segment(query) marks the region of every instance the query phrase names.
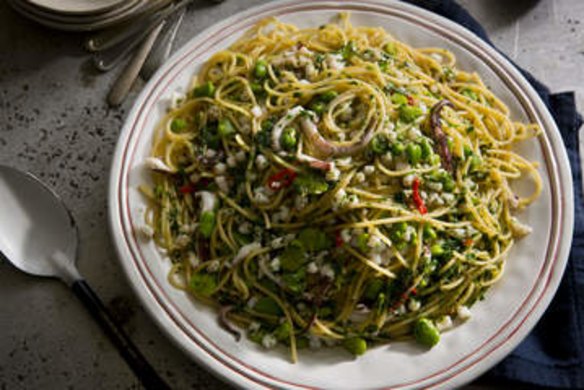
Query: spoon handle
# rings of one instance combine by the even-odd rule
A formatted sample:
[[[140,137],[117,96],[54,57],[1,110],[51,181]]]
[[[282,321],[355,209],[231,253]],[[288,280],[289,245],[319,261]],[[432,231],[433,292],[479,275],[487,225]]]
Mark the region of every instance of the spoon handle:
[[[74,293],[82,302],[86,308],[98,323],[106,334],[117,348],[119,353],[126,361],[137,377],[142,383],[146,389],[171,389],[156,372],[146,359],[108,312],[104,305],[85,280],[81,279],[74,282],[71,287]]]

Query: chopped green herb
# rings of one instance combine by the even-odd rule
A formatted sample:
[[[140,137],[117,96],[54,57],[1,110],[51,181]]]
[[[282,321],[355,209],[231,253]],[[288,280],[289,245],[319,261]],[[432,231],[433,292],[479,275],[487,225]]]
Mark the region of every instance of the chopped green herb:
[[[207,82],[197,87],[193,90],[193,96],[196,97],[213,97],[215,92],[215,88],[214,84],[210,81]]]
[[[221,137],[226,138],[230,137],[234,135],[236,131],[235,128],[232,123],[228,118],[223,118],[219,121],[218,126],[218,132]]]
[[[205,273],[196,273],[191,276],[189,284],[190,289],[197,295],[208,296],[212,295],[215,290],[217,286],[217,281],[215,276],[211,274]]]

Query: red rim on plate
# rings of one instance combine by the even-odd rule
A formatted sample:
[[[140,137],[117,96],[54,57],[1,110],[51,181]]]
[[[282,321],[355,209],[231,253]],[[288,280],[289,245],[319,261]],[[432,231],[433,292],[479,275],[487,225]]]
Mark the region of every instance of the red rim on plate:
[[[468,382],[498,362],[524,338],[545,310],[560,282],[569,252],[573,220],[572,189],[570,169],[559,133],[548,111],[531,86],[512,65],[493,49],[467,30],[439,16],[403,3],[371,0],[357,2],[286,0],[251,9],[212,27],[194,38],[161,69],[145,88],[128,117],[117,146],[110,181],[110,225],[121,262],[131,284],[144,305],[159,325],[179,347],[223,378],[242,387],[269,387],[302,388],[324,387],[324,383],[301,373],[285,378],[264,362],[255,361],[229,349],[222,341],[203,329],[198,321],[191,316],[194,306],[181,305],[173,292],[165,285],[166,275],[160,275],[156,262],[162,261],[160,255],[154,256],[134,231],[144,223],[138,210],[140,206],[133,195],[137,178],[143,175],[144,141],[149,146],[153,131],[152,114],[160,110],[160,105],[173,91],[179,78],[191,73],[215,51],[217,46],[241,33],[266,16],[285,18],[309,12],[313,14],[346,11],[378,18],[397,18],[405,25],[411,25],[412,35],[417,28],[436,35],[454,48],[455,55],[465,55],[477,59],[497,77],[529,120],[540,125],[545,133],[537,139],[547,191],[545,215],[546,226],[535,226],[546,231],[547,239],[528,285],[522,286],[522,300],[491,329],[478,335],[472,350],[465,350],[442,364],[434,362],[430,369],[421,370],[419,375],[395,379],[398,374],[364,383],[362,387],[452,387]],[[351,387],[345,383],[326,383],[327,387]],[[359,366],[359,361],[346,363]]]

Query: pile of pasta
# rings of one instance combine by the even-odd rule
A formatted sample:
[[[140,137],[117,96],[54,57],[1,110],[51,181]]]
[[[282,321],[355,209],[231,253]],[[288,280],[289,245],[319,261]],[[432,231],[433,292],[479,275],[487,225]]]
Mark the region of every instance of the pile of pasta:
[[[340,14],[335,22],[304,30],[271,18],[259,23],[228,49],[214,54],[204,65],[186,94],[178,96],[157,130],[148,164],[154,184],[141,187],[151,204],[146,217],[150,235],[173,261],[168,281],[218,310],[219,324],[238,339],[244,331],[249,339],[269,348],[280,344],[289,347],[294,362],[299,348],[341,345],[357,356],[373,345],[411,337],[429,348],[435,345],[444,331],[469,318],[470,309],[503,274],[506,259],[515,241],[532,230],[514,216],[537,198],[542,188],[537,166],[512,150],[517,143],[538,135],[538,126],[511,121],[508,108],[485,86],[478,75],[457,69],[453,53],[441,48],[413,48],[397,40],[381,28],[352,26],[347,14]],[[512,183],[520,180],[531,183],[532,192],[524,196],[513,190]]]

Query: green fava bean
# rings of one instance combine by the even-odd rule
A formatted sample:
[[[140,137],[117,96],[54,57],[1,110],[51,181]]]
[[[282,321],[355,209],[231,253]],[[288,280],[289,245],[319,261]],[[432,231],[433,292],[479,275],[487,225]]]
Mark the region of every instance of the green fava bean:
[[[420,318],[414,326],[414,336],[416,341],[420,344],[431,348],[437,344],[440,340],[440,332],[433,323],[429,319],[425,318]]]
[[[343,343],[344,348],[353,355],[358,356],[362,355],[366,352],[367,348],[367,341],[362,338],[356,337],[346,339]]]

